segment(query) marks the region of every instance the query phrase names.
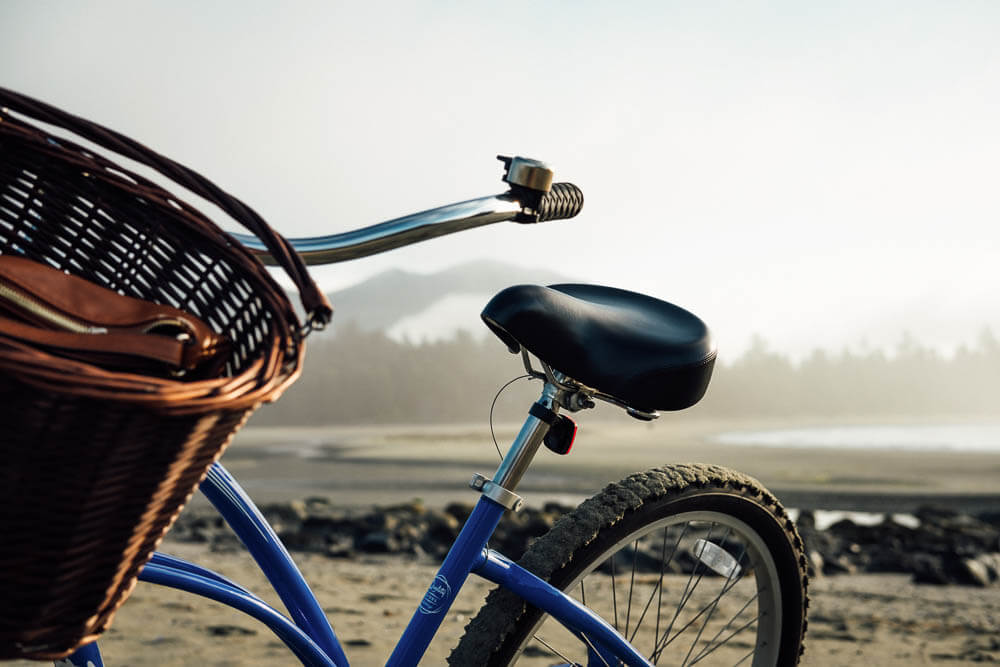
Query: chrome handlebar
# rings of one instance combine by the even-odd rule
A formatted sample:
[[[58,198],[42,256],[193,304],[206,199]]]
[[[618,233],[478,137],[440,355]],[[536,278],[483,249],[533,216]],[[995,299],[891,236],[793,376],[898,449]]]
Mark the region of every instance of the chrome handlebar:
[[[504,165],[503,181],[509,184],[511,189],[505,193],[447,205],[351,231],[327,236],[287,239],[307,265],[324,265],[355,259],[472,228],[505,221],[528,223],[575,217],[583,206],[583,195],[576,186],[566,183],[552,185],[552,169],[543,163],[529,158],[496,156]],[[232,234],[266,264],[276,265],[264,244],[251,234]]]
[[[351,231],[327,236],[295,238],[288,240],[308,265],[330,264],[355,259],[472,228],[515,219],[522,213],[523,206],[509,193],[465,201],[432,209]],[[247,247],[266,264],[275,265],[265,246],[255,236],[244,234],[231,234],[241,243]]]

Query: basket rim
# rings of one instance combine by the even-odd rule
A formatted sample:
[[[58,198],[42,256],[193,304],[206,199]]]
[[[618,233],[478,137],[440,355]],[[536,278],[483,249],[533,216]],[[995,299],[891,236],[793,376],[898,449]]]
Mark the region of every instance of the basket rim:
[[[308,271],[304,262],[289,242],[272,228],[259,214],[242,201],[234,197],[197,172],[118,132],[20,93],[0,87],[0,129],[3,124],[3,115],[59,141],[31,123],[27,119],[49,124],[71,133],[119,156],[130,159],[154,170],[188,192],[216,205],[236,222],[250,231],[266,245],[271,255],[287,274],[297,288],[310,323],[327,324],[334,312],[328,300]],[[116,169],[144,181],[144,179],[115,164]],[[80,152],[92,155],[93,151],[77,147]],[[203,219],[214,225],[207,216],[201,215]],[[13,119],[12,112],[24,118]],[[230,243],[239,243],[227,235]],[[248,250],[240,246],[242,250],[252,257]],[[183,199],[169,196],[179,202]]]
[[[0,109],[0,135],[18,142],[23,150],[37,152],[80,169],[83,176],[95,178],[156,208],[168,219],[168,224],[180,226],[188,236],[193,234],[214,252],[227,258],[243,279],[248,281],[267,314],[269,339],[260,343],[258,357],[232,376],[195,380],[160,378],[106,370],[93,365],[56,356],[17,341],[0,338],[0,370],[29,385],[47,391],[132,403],[162,413],[185,414],[224,409],[243,409],[274,400],[300,375],[304,354],[304,336],[298,316],[284,291],[256,256],[202,212],[162,186],[63,136],[56,135]],[[283,242],[295,258],[300,260],[288,243],[260,219],[269,234]],[[158,168],[162,175],[194,194],[199,194]],[[230,213],[233,218],[255,233],[256,223],[250,225]],[[71,127],[59,128],[91,140]],[[226,197],[222,191],[202,177],[197,177]],[[257,215],[237,200],[232,199],[250,214]],[[5,89],[0,88],[0,105],[4,102]],[[316,286],[306,272],[309,284]]]

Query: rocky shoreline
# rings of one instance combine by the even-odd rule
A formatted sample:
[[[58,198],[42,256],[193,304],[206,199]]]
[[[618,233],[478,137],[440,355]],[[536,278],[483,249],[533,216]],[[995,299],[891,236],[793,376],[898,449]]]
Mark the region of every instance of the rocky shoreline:
[[[926,506],[915,511],[917,526],[903,525],[888,515],[877,525],[861,525],[845,518],[823,529],[817,529],[814,511],[800,510],[796,523],[806,547],[812,576],[869,573],[909,574],[915,583],[1000,586],[1000,512],[985,512],[973,515],[942,507]],[[348,559],[371,554],[391,554],[436,561],[442,560],[472,508],[472,504],[452,503],[439,510],[427,507],[418,501],[369,510],[347,509],[335,506],[327,498],[313,497],[307,499],[263,505],[260,509],[290,551],[321,554],[331,558]],[[550,502],[540,508],[529,508],[505,516],[489,544],[515,560],[534,539],[546,533],[561,515],[573,508]],[[189,508],[178,520],[167,537],[170,541],[206,544],[212,551],[223,552],[243,549],[241,544],[214,510]],[[694,561],[681,558],[678,563]]]
[[[834,523],[825,530],[817,530],[813,512],[801,511],[796,524],[806,546],[812,570],[826,575],[868,573],[901,573],[911,575],[915,583],[991,586],[1000,583],[1000,512],[988,512],[972,515],[941,507],[925,506],[917,509],[914,515],[919,523],[914,527],[903,525],[888,516],[876,525],[861,525],[846,519]]]

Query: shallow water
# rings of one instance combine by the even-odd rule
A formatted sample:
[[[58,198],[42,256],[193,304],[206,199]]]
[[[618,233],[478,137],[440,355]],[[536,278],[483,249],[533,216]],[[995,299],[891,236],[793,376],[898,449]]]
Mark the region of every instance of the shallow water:
[[[840,520],[847,519],[859,525],[877,525],[883,522],[886,514],[882,513],[818,509],[813,510],[817,530],[825,530]],[[902,513],[891,513],[890,516],[895,523],[912,528],[918,527],[920,523],[918,518],[912,514]],[[797,521],[800,512],[799,508],[787,508],[788,513],[793,521]]]
[[[777,447],[872,449],[912,451],[946,451],[986,453],[993,452],[1000,453],[1000,422],[981,423],[905,425],[864,425],[830,426],[765,430],[728,431],[711,437],[711,440],[720,444]]]

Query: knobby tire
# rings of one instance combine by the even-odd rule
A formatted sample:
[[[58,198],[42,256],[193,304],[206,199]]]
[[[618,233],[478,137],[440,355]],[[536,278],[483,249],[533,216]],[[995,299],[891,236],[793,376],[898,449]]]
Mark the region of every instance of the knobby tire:
[[[623,634],[655,665],[796,665],[800,658],[806,626],[807,590],[806,563],[802,543],[791,520],[776,499],[753,478],[718,466],[682,463],[635,474],[607,488],[559,520],[550,532],[532,544],[518,563],[592,608]],[[598,656],[588,663],[588,645],[512,593],[500,588],[493,590],[449,658],[450,665],[566,664],[605,664]]]

